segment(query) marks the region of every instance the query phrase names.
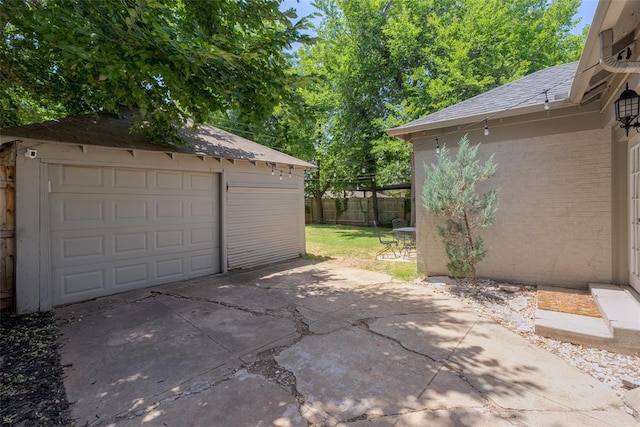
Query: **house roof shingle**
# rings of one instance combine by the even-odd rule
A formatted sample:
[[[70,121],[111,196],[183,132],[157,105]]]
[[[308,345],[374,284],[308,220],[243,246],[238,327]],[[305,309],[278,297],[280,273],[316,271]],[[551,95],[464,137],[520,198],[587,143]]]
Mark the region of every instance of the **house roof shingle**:
[[[252,141],[208,125],[200,125],[197,130],[191,130],[188,126],[177,131],[186,144],[182,145],[163,143],[154,143],[144,136],[129,132],[134,123],[132,112],[122,111],[119,115],[100,113],[75,116],[29,125],[0,130],[1,141],[11,138],[28,138],[55,142],[102,146],[118,148],[193,154],[238,160],[261,161],[315,169],[314,165]]]
[[[492,116],[502,112],[512,111],[531,106],[544,104],[544,91],[548,91],[549,102],[553,102],[556,94],[562,99],[566,98],[572,84],[578,62],[573,62],[552,67],[535,72],[522,78],[498,87],[456,104],[398,127],[387,130],[390,135],[400,135],[425,128],[434,128],[443,127],[453,121],[463,121],[467,118],[471,120],[480,116]]]

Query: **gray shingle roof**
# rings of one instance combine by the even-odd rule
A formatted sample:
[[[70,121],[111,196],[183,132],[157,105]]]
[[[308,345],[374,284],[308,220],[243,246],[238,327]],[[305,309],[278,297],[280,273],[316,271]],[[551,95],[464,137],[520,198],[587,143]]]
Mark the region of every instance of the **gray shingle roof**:
[[[577,68],[578,62],[572,62],[540,70],[522,78],[490,90],[486,92],[396,128],[390,129],[389,132],[395,135],[402,134],[404,130],[413,132],[416,128],[425,127],[434,128],[439,123],[446,127],[447,122],[480,116],[492,116],[508,110],[514,110],[535,105],[544,105],[544,91],[548,89],[548,98],[552,102],[556,94],[560,94],[563,98],[567,96]]]
[[[157,151],[204,155],[214,157],[240,160],[259,161],[297,166],[305,168],[315,168],[314,165],[241,137],[208,125],[201,125],[195,132],[189,128],[180,129],[179,134],[187,144],[177,145],[165,143],[153,143],[143,135],[129,133],[134,122],[131,112],[122,110],[119,116],[112,114],[91,114],[69,117],[36,124],[4,129],[0,130],[3,141],[10,137],[35,139],[55,142]]]

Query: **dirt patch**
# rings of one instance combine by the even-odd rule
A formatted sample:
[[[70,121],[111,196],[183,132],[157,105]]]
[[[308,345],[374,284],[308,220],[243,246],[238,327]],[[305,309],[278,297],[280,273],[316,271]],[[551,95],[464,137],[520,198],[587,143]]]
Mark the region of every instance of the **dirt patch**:
[[[68,426],[72,425],[69,413],[69,404],[67,400],[63,382],[63,372],[58,351],[59,341],[59,332],[55,318],[51,312],[37,313],[19,316],[0,312],[0,376],[1,380],[0,391],[0,424],[4,426]]]
[[[278,384],[295,397],[300,404],[304,404],[305,398],[297,391],[297,383],[295,375],[278,364],[275,358],[285,347],[279,347],[264,351],[258,354],[257,360],[247,367],[248,372],[261,375],[270,381]]]

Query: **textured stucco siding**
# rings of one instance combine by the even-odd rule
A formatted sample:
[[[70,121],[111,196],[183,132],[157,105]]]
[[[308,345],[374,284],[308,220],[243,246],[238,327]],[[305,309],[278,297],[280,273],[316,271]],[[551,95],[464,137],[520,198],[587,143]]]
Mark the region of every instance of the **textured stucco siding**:
[[[474,137],[472,143],[482,142],[478,156],[483,160],[493,153],[498,167],[496,175],[481,186],[480,189],[500,188],[499,206],[495,224],[483,232],[490,255],[479,264],[479,276],[518,282],[580,287],[595,281],[608,282],[612,281],[612,217],[611,136],[609,128],[541,136],[509,139],[492,143],[491,138]],[[422,190],[425,176],[424,165],[435,162],[434,142],[430,140],[415,143],[415,173],[418,237],[418,269],[430,275],[447,274],[447,260],[436,226],[441,221],[425,210],[422,204]],[[449,147],[456,147],[457,138],[450,137]]]

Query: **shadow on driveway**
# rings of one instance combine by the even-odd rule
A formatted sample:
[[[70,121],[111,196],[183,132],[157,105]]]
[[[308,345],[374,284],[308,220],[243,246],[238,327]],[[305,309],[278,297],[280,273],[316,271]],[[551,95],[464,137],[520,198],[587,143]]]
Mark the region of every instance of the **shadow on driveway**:
[[[612,390],[526,340],[465,307],[462,302],[416,284],[400,282],[384,274],[345,267],[335,263],[300,261],[164,285],[58,308],[63,336],[62,363],[67,366],[65,385],[77,425],[264,426],[348,425],[352,426],[499,425],[628,425],[634,422]]]

